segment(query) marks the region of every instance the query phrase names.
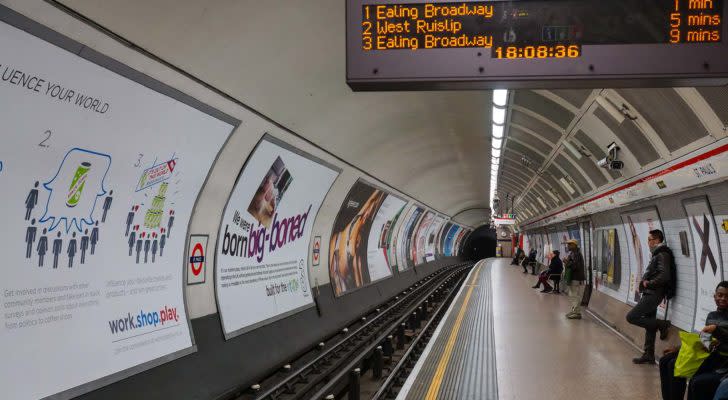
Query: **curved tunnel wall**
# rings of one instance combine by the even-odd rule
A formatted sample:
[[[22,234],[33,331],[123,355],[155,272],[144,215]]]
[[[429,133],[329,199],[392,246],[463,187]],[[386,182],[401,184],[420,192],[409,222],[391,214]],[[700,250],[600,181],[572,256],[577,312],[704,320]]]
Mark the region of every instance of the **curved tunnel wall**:
[[[12,7],[30,18],[99,51],[134,69],[181,92],[180,96],[190,96],[199,102],[232,117],[240,122],[218,154],[196,201],[189,224],[188,234],[208,235],[204,283],[184,286],[186,306],[197,351],[186,356],[84,394],[81,398],[102,399],[126,398],[129,394],[144,388],[146,398],[213,398],[233,386],[250,383],[290,360],[292,356],[306,349],[321,338],[338,330],[341,326],[430,273],[457,261],[461,243],[469,229],[458,230],[450,256],[440,253],[414,268],[395,272],[392,276],[336,299],[330,284],[327,255],[334,220],[351,187],[362,178],[401,198],[408,208],[419,205],[428,210],[425,206],[384,183],[346,164],[257,113],[242,107],[186,78],[164,66],[123,46],[118,42],[46,4],[30,4],[10,1]],[[239,171],[243,168],[246,158],[265,135],[269,135],[296,149],[333,166],[339,171],[327,193],[322,193],[322,204],[312,223],[311,233],[305,240],[322,237],[320,253],[323,258],[318,266],[313,266],[312,253],[307,245],[308,284],[316,298],[316,305],[226,341],[222,333],[215,293],[215,249],[219,248],[218,235],[224,210]],[[29,21],[4,8],[1,14],[27,27]],[[177,221],[178,234],[182,234],[185,221]],[[154,87],[154,81],[138,76],[143,79]],[[393,228],[398,229],[404,223],[399,221]],[[51,32],[50,37],[64,41]],[[439,214],[443,222],[448,218]]]

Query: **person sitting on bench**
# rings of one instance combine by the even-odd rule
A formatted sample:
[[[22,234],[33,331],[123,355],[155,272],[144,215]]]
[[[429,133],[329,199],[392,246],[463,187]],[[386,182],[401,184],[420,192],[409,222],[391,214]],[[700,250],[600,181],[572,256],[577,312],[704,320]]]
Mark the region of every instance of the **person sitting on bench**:
[[[527,266],[530,265],[532,270],[532,275],[536,275],[536,273],[537,261],[536,263],[537,252],[535,248],[531,248],[531,249],[528,256],[524,261],[523,263],[524,273],[527,273]]]
[[[539,275],[539,279],[537,283],[533,288],[538,288],[542,283],[545,288],[540,292],[545,293],[553,292],[559,294],[560,293],[559,286],[562,270],[563,272],[563,263],[559,256],[561,252],[558,250],[554,250],[548,269],[543,272]],[[551,279],[554,283],[555,289],[547,282]]]

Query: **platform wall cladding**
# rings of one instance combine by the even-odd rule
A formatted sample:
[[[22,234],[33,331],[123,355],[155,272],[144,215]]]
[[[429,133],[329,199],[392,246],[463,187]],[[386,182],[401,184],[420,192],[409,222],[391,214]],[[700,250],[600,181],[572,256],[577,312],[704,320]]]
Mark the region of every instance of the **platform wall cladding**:
[[[677,293],[668,306],[664,302],[657,311],[662,316],[668,311],[667,317],[678,328],[688,331],[702,330],[707,313],[715,309],[715,304],[712,296],[718,283],[726,278],[725,263],[728,253],[728,186],[724,181],[708,186],[592,215],[575,221],[563,223],[527,232],[528,248],[536,247],[540,262],[547,264],[550,251],[563,245],[566,239],[576,239],[583,243],[583,237],[575,237],[576,230],[568,227],[589,225],[592,229],[581,229],[579,235],[590,235],[590,260],[595,286],[600,293],[626,305],[634,305],[638,299],[638,283],[649,261],[650,255],[647,239],[649,230],[660,229],[665,233],[666,242],[674,254],[678,272]]]
[[[193,398],[212,399],[235,387],[253,384],[423,277],[458,262],[461,242],[470,229],[348,164],[251,109],[222,96],[116,41],[45,2],[10,1],[0,8],[0,115],[4,123],[0,156],[0,184],[3,188],[1,247],[7,266],[1,288],[0,352],[8,362],[0,366],[0,383],[5,389],[3,399],[127,399],[130,393],[143,393],[145,399]]]

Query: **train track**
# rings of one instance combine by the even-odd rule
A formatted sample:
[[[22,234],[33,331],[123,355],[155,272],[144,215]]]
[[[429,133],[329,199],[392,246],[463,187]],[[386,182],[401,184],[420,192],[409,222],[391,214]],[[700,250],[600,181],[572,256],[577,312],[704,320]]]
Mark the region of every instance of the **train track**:
[[[474,264],[460,263],[440,270],[420,280],[393,298],[353,321],[338,332],[297,357],[295,361],[271,373],[259,383],[233,388],[216,400],[284,400],[307,399],[340,399],[359,400],[359,386],[362,373],[371,370],[375,379],[382,381],[382,386],[376,395],[379,400],[393,394],[428,339],[467,272]],[[383,363],[385,357],[392,361],[398,357],[397,363],[385,377]]]

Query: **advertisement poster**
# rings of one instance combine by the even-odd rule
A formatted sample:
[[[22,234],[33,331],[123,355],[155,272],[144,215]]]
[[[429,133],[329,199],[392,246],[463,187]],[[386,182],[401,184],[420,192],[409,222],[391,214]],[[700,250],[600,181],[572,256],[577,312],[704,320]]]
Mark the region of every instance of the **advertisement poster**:
[[[723,279],[723,273],[720,244],[718,236],[717,225],[710,206],[706,197],[701,197],[683,201],[685,211],[693,242],[693,253],[696,263],[696,273],[697,291],[693,329],[699,332],[705,325],[705,321],[708,313],[715,310],[715,302],[713,297],[716,287]]]
[[[469,232],[467,229],[463,228],[462,227],[460,231],[459,231],[454,244],[453,255],[455,256],[459,256],[461,252],[464,238]]]
[[[572,239],[577,241],[579,245],[579,247],[583,249],[583,244],[581,238],[581,233],[578,225],[569,225],[571,226],[567,226],[568,239]]]
[[[452,225],[446,236],[444,246],[444,254],[448,257],[453,256],[453,250],[454,244],[456,237],[459,232],[460,228],[458,225]]]
[[[389,230],[393,227],[393,220],[407,203],[402,200],[359,179],[350,190],[341,207],[334,222],[329,250],[329,271],[332,287],[336,296],[340,296],[348,292],[392,276],[392,270],[387,258],[387,239]]]
[[[651,252],[647,241],[650,230],[658,229],[662,230],[662,226],[656,208],[649,208],[629,213],[622,214],[622,219],[625,231],[627,234],[627,242],[630,259],[630,287],[628,299],[628,304],[635,304],[640,300],[639,283],[645,270],[651,259]]]
[[[414,267],[425,262],[425,256],[427,236],[429,232],[429,230],[435,219],[435,213],[428,210],[420,220],[415,230],[411,241],[410,256],[414,261]]]
[[[387,232],[387,236],[386,240],[387,244],[386,256],[392,270],[399,270],[399,264],[397,252],[398,240],[398,235],[402,225],[400,223],[405,217],[406,200],[405,203],[391,220],[390,226]]]
[[[5,268],[0,287],[3,294],[0,353],[6,362],[0,365],[0,386],[6,399],[69,398],[194,351],[183,294],[187,231],[191,213],[210,168],[234,126],[4,23],[0,23],[0,77],[0,119],[4,123],[0,149],[2,196],[0,241]]]
[[[227,339],[312,306],[307,263],[312,227],[320,206],[339,172],[333,168],[270,136],[266,135],[258,144],[243,167],[224,211],[217,242],[215,283],[217,299],[224,333]]]
[[[399,259],[400,270],[406,270],[414,267],[415,266],[411,251],[414,234],[415,229],[419,220],[424,213],[424,209],[414,205],[410,208],[410,214],[406,224],[400,232],[399,245],[400,261]]]
[[[606,230],[600,230],[596,231],[597,247],[597,257],[599,264],[599,269],[600,273],[599,280],[601,284],[618,292],[621,284],[621,261],[619,255],[619,250],[617,233],[617,229],[608,229]]]
[[[437,240],[438,234],[442,228],[446,220],[445,217],[438,215],[430,226],[427,232],[424,253],[424,262],[430,262],[435,260],[436,253],[437,249]]]
[[[447,238],[447,235],[453,225],[451,222],[446,222],[443,226],[439,233],[438,238],[438,243],[436,252],[437,254],[437,258],[445,257],[445,242]]]

